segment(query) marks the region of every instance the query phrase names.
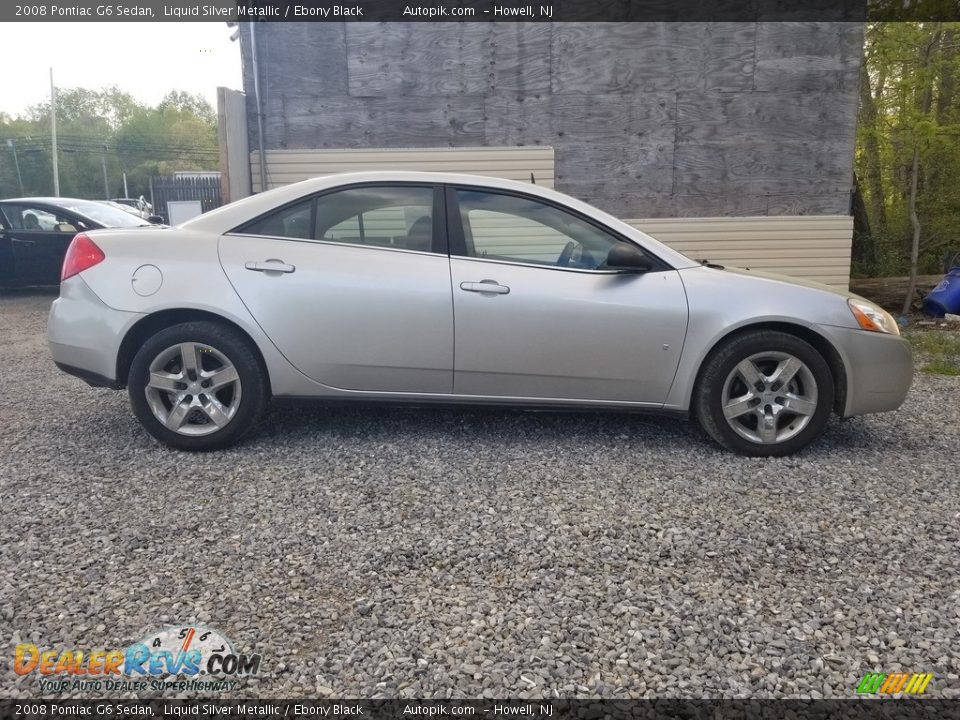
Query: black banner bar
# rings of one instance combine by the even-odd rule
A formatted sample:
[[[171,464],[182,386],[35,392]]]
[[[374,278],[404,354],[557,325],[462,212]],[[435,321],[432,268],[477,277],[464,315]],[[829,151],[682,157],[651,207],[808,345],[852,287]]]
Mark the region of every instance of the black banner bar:
[[[367,720],[426,720],[476,718],[488,720],[662,720],[680,718],[691,720],[772,720],[779,719],[814,720],[868,718],[949,720],[960,717],[960,700],[902,699],[841,700],[440,700],[220,700],[216,699],[172,700],[0,700],[0,720],[49,720],[68,717],[95,720],[122,718],[149,718],[153,720],[280,720],[342,720],[361,718]]]
[[[104,0],[59,0],[55,2],[0,2],[0,21],[61,22],[110,21],[167,22],[195,21],[232,22],[262,21],[269,22],[588,22],[761,21],[960,21],[960,0],[542,0],[348,0],[127,0],[112,3]]]

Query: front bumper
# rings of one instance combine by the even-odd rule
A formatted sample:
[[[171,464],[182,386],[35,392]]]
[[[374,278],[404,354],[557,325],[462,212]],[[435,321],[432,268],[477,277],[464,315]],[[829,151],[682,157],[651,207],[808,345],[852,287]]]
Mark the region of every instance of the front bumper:
[[[908,342],[900,336],[832,326],[819,326],[820,330],[833,344],[840,354],[846,371],[847,388],[842,417],[895,410],[901,406],[907,395],[914,376],[912,351]]]
[[[48,319],[47,334],[49,347],[55,364],[62,370],[83,379],[91,385],[114,387],[121,385],[116,378],[117,357],[121,341],[129,327],[144,315],[116,310],[103,303],[79,275],[62,282],[60,290],[60,297],[53,302]]]

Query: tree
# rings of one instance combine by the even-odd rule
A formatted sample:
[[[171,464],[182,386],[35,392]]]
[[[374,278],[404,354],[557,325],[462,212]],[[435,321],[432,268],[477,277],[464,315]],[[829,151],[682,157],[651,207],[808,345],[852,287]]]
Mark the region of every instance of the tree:
[[[923,135],[922,128],[918,127],[913,136],[913,153],[910,178],[910,189],[908,197],[908,214],[913,231],[910,255],[910,278],[902,312],[905,316],[910,310],[916,285],[916,281],[921,231],[921,225],[917,212],[917,200],[919,176],[919,162]],[[921,93],[920,112],[918,122],[923,124],[929,117],[931,105],[933,80],[930,73],[935,48],[939,43],[940,28],[938,23],[936,29],[922,46],[921,53],[920,75]]]
[[[154,175],[182,170],[215,170],[218,166],[218,154],[216,114],[205,98],[182,92],[170,92],[155,106],[148,106],[138,102],[128,93],[114,86],[98,90],[71,88],[57,89],[58,157],[62,195],[92,198],[121,195],[123,191],[123,172],[127,175],[130,195],[149,194],[149,180]],[[20,194],[12,152],[6,141],[12,139],[17,148],[25,195],[53,194],[49,102],[31,107],[18,118],[0,114],[0,197]],[[103,165],[107,167],[108,187],[104,192]]]
[[[960,23],[868,23],[861,78],[856,171],[861,180],[870,233],[859,241],[868,248],[859,253],[857,271],[870,275],[941,272],[945,256],[960,249],[960,128],[956,80],[960,65]],[[905,301],[905,311],[912,301],[912,293]]]
[[[859,137],[862,148],[864,171],[864,176],[870,200],[869,206],[871,213],[871,226],[882,231],[886,225],[885,196],[882,174],[878,117],[876,103],[874,99],[868,67],[868,58],[866,57],[861,65],[859,127],[861,131]],[[885,83],[885,74],[878,74],[877,91],[879,95]]]

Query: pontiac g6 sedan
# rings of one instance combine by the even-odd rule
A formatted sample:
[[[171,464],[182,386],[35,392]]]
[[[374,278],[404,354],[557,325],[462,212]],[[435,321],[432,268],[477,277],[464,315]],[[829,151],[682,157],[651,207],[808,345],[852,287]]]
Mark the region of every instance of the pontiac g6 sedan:
[[[150,435],[183,450],[212,450],[231,445],[253,428],[271,398],[458,404],[494,404],[518,407],[655,411],[693,416],[720,445],[740,453],[765,456],[790,454],[816,439],[833,411],[844,417],[899,408],[913,379],[911,352],[890,315],[869,301],[816,284],[710,265],[689,259],[602,211],[553,190],[506,180],[465,175],[401,172],[374,172],[322,177],[262,193],[169,228],[151,232],[103,230],[76,235],[64,260],[60,293],[51,310],[47,334],[58,367],[94,385],[127,388],[133,411]]]

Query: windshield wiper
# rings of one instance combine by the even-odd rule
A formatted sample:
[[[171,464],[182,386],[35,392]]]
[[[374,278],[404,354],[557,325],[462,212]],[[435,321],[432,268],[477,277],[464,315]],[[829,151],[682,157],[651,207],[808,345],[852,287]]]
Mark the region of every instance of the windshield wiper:
[[[710,268],[723,270],[725,267],[719,264],[713,263],[706,259],[695,259],[703,266],[710,267]]]

